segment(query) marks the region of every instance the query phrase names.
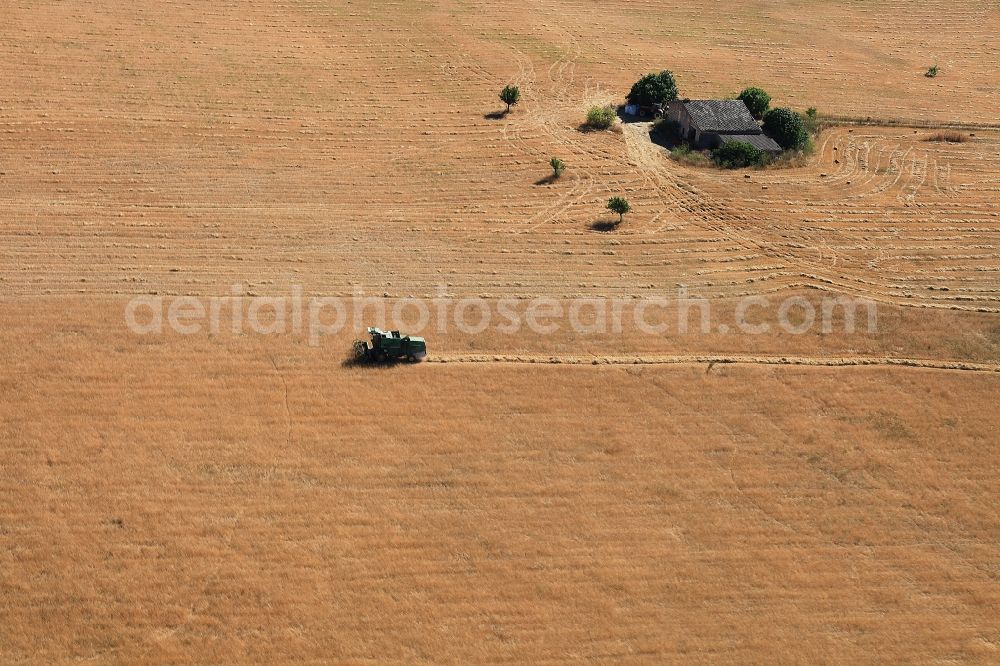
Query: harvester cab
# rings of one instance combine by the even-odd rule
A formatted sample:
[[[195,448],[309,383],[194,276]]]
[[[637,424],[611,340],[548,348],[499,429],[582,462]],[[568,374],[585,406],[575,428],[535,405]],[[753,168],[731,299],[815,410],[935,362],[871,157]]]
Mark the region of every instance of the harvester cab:
[[[367,328],[371,340],[370,344],[363,341],[355,341],[354,346],[355,358],[360,361],[373,362],[417,361],[426,357],[426,344],[424,339],[420,337],[402,335],[399,331],[383,331],[374,327]]]

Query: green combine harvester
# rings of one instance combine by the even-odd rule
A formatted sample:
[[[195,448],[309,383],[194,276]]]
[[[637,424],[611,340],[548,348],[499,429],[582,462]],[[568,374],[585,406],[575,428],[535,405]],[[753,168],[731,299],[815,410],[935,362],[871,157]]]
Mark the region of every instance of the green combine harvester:
[[[358,339],[354,343],[354,356],[357,361],[366,363],[379,362],[387,363],[401,361],[415,362],[426,357],[426,344],[424,338],[411,336],[402,336],[399,331],[392,331],[386,332],[370,326],[367,330],[371,340],[370,344]]]

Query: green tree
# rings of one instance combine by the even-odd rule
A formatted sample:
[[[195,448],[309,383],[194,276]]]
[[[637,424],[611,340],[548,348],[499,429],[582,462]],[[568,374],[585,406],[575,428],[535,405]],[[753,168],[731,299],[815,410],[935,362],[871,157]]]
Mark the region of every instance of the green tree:
[[[552,157],[549,164],[553,170],[553,177],[556,179],[560,178],[566,167],[566,164],[560,159],[556,157]]]
[[[507,106],[507,112],[509,113],[512,105],[517,105],[521,98],[521,93],[518,86],[506,85],[500,93],[499,97]]]
[[[802,117],[797,113],[788,108],[778,108],[768,111],[763,118],[763,131],[780,145],[785,150],[797,150],[803,148],[809,139]]]
[[[723,144],[712,153],[712,158],[719,166],[729,169],[744,168],[763,164],[766,158],[765,153],[747,142],[732,141]]]
[[[629,104],[644,106],[658,106],[677,99],[678,95],[678,89],[673,75],[668,69],[656,74],[647,74],[634,84],[628,94],[627,99]]]
[[[768,109],[771,99],[768,93],[762,89],[757,87],[748,87],[741,92],[738,99],[743,101],[749,110],[752,116],[758,120],[762,118]]]
[[[607,204],[607,209],[619,215],[619,224],[623,222],[624,215],[630,212],[631,208],[629,203],[624,197],[615,196],[610,198]]]
[[[806,112],[805,116],[803,119],[805,129],[810,134],[815,135],[819,133],[820,129],[820,123],[818,119],[818,112],[816,107],[810,107]]]

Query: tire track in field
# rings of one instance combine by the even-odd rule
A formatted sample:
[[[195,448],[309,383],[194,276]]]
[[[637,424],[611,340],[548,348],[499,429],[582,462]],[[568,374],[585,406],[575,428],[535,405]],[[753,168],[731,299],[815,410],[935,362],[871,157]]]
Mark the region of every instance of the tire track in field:
[[[588,365],[594,366],[607,365],[690,365],[707,364],[711,367],[717,364],[801,366],[820,367],[846,367],[879,366],[906,367],[922,369],[990,373],[1000,373],[1000,364],[976,363],[957,361],[941,361],[926,359],[867,356],[826,357],[796,356],[761,356],[717,354],[669,355],[593,355],[589,356],[552,354],[491,354],[439,353],[425,359],[424,363],[489,364],[521,364]]]
[[[838,256],[832,247],[818,261],[784,248],[774,239],[764,238],[751,230],[741,231],[748,216],[738,214],[730,204],[737,197],[730,187],[723,185],[723,197],[709,194],[681,180],[665,166],[663,153],[646,137],[635,136],[627,143],[633,160],[650,178],[654,178],[661,184],[650,183],[662,194],[665,188],[680,195],[680,206],[692,214],[700,228],[717,232],[747,250],[759,252],[765,257],[785,261],[790,269],[777,272],[774,277],[786,281],[811,281],[808,286],[830,290],[835,287],[845,293],[908,307],[942,307],[924,298],[914,301],[911,293],[905,293],[897,285],[871,280],[866,272],[842,266],[832,271],[838,262],[826,262],[828,254],[831,259]],[[927,165],[916,166],[916,157],[906,183],[900,184],[905,165],[913,150],[894,143],[886,152],[879,141],[872,167],[867,152],[872,150],[873,142],[864,141],[866,154],[858,160],[862,172],[869,174],[865,184],[876,181],[874,194],[882,194],[894,188],[906,191],[909,183],[919,171],[926,172]],[[788,174],[773,172],[768,183],[785,184],[790,180]],[[996,308],[952,304],[952,309],[990,311]],[[926,178],[926,173],[919,173],[919,179],[910,186],[910,194],[915,194]],[[878,173],[883,158],[887,161],[883,174]],[[638,129],[629,127],[626,131],[638,136]],[[865,193],[854,197],[868,197],[873,193]],[[802,176],[794,173],[792,180]]]
[[[525,111],[521,116],[502,117],[501,136],[504,141],[515,146],[519,152],[539,160],[540,164],[548,162],[548,156],[524,137],[524,126],[533,122],[548,136],[553,137],[544,122],[537,122],[539,104],[537,98],[543,95],[537,88],[537,74],[530,56],[512,45],[517,71],[510,81],[522,90],[522,100],[519,106]],[[528,229],[520,229],[517,233],[524,233],[545,224],[554,219],[590,192],[593,185],[593,175],[585,171],[578,171],[572,181],[572,185],[562,191],[554,202],[544,204],[543,208],[529,217],[523,224],[528,225]],[[493,86],[500,85],[501,79],[477,63],[471,53],[458,54],[458,60],[455,66],[466,71],[475,79]],[[551,79],[551,67],[549,73]]]
[[[577,130],[565,127],[559,122],[558,112],[571,106],[570,98],[576,78],[576,61],[583,52],[579,42],[568,30],[562,30],[568,45],[567,51],[547,69],[547,78],[550,89],[543,102],[532,100],[529,107],[528,119],[556,144],[569,147],[572,152],[568,165],[573,166],[574,181],[571,190],[561,195],[557,205],[547,209],[539,216],[534,216],[527,227],[519,233],[527,233],[557,220],[575,205],[583,201],[594,192],[597,174],[587,167],[587,158],[599,161],[607,157],[575,137]],[[518,51],[518,58],[530,58],[525,53]]]
[[[693,185],[681,180],[664,165],[664,155],[652,142],[648,136],[639,136],[644,130],[631,126],[626,128],[627,144],[634,163],[641,169],[648,184],[656,190],[666,209],[673,205],[690,213],[696,225],[704,230],[718,233],[744,250],[757,253],[764,257],[780,259],[800,269],[804,265],[813,271],[823,272],[825,265],[809,261],[794,253],[780,249],[777,245],[755,236],[740,232],[736,229],[742,218],[731,210],[727,202],[702,191]],[[810,273],[782,270],[774,274],[787,282],[814,278]],[[880,300],[885,300],[885,294],[875,295],[870,289],[859,289],[855,286],[853,291]],[[820,278],[820,281],[835,284],[830,278]]]

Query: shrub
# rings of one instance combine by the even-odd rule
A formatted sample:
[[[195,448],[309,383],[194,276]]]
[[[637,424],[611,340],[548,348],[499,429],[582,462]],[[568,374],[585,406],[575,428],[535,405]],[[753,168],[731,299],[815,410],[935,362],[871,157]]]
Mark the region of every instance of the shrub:
[[[678,121],[662,117],[654,121],[650,134],[660,142],[670,145],[678,143],[681,138],[681,126]]]
[[[624,215],[630,212],[631,208],[629,203],[625,198],[616,196],[611,198],[610,198],[607,204],[607,209],[614,213],[619,214],[619,224],[623,221]]]
[[[553,178],[557,179],[560,178],[566,167],[566,164],[560,159],[556,157],[552,157],[549,164],[553,170]]]
[[[756,87],[748,87],[741,92],[738,99],[743,101],[749,110],[752,116],[758,120],[762,118],[768,109],[771,98],[763,89]]]
[[[928,141],[937,142],[962,143],[966,142],[970,139],[967,135],[957,131],[942,131],[930,135],[924,140]]]
[[[670,151],[671,158],[679,163],[691,166],[708,166],[710,162],[703,152],[693,150],[688,143],[682,143]]]
[[[665,70],[657,74],[647,74],[634,84],[626,98],[629,104],[644,106],[658,106],[670,101],[676,100],[678,96],[678,90],[672,72]]]
[[[586,122],[586,126],[592,129],[601,130],[607,129],[613,125],[617,117],[615,111],[610,105],[606,107],[592,107],[588,112]]]
[[[929,67],[925,74],[925,76],[929,78],[933,78],[937,76],[939,72],[939,68],[937,64],[933,65],[934,66]]]
[[[770,156],[767,162],[768,169],[779,169],[800,168],[808,166],[810,162],[808,157],[814,148],[810,142],[801,151],[787,151],[774,156]]]
[[[788,108],[779,108],[771,110],[764,114],[763,123],[763,132],[776,141],[783,149],[790,150],[802,149],[808,142],[809,138],[801,116],[797,113]]]
[[[713,152],[712,157],[716,164],[726,169],[737,169],[763,165],[766,160],[766,154],[747,142],[733,141],[724,144]]]
[[[507,112],[509,112],[512,105],[515,105],[519,103],[521,96],[519,87],[511,85],[506,85],[500,93],[499,97],[507,106]]]

